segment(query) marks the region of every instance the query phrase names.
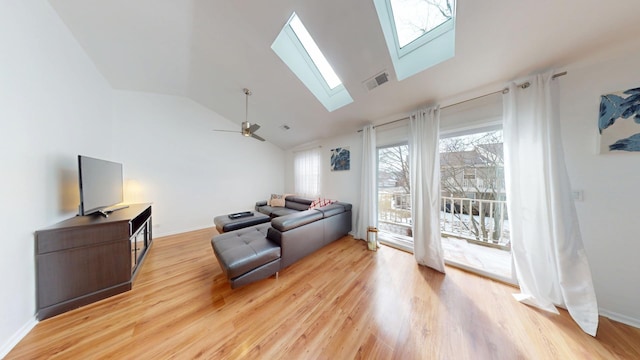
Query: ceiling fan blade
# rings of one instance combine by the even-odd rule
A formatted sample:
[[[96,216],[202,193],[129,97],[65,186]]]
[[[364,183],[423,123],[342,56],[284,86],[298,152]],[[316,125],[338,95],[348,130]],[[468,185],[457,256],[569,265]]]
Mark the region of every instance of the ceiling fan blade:
[[[263,141],[264,143],[265,139],[259,136],[254,133],[253,134],[252,132],[251,137],[260,141]]]
[[[214,129],[211,131],[220,132],[226,132],[237,133],[241,133],[241,132],[234,130],[226,130],[218,129]]]
[[[251,124],[251,126],[249,128],[249,132],[253,133],[253,132],[257,131],[260,127],[260,125],[253,123],[255,124]]]

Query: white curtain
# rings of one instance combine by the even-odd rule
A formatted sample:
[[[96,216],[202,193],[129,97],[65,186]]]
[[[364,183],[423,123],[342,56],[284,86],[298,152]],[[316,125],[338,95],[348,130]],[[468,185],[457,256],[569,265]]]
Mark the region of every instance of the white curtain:
[[[440,176],[439,153],[439,133],[440,111],[439,106],[435,106],[417,110],[410,118],[409,148],[410,166],[410,183],[414,253],[416,260],[419,264],[427,266],[444,273],[444,260],[440,232]]]
[[[356,220],[355,238],[360,239],[367,239],[367,226],[377,226],[377,191],[376,193],[377,163],[376,133],[372,124],[364,127],[362,133],[363,137],[360,194],[360,199],[358,213]]]
[[[315,197],[319,196],[321,192],[320,185],[321,163],[321,156],[320,147],[302,151],[294,152],[294,186],[296,194],[309,197]]]
[[[519,301],[558,314],[555,305],[566,307],[573,318],[586,333],[595,336],[598,324],[598,309],[590,270],[584,249],[565,163],[555,102],[557,98],[552,80],[553,72],[525,79],[530,85],[526,87],[510,84],[508,93],[504,95],[504,130],[505,178],[509,219],[511,230],[512,252],[521,293],[514,295]]]

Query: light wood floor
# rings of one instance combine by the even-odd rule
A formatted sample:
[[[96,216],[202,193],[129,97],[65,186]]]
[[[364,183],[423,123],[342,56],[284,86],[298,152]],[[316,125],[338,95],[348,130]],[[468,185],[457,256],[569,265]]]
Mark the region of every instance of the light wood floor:
[[[601,318],[597,339],[582,333],[565,311],[559,316],[538,311],[516,302],[511,296],[517,289],[449,267],[446,276],[416,265],[411,254],[385,247],[376,252],[367,251],[364,243],[346,236],[282,271],[278,279],[270,278],[236,290],[230,289],[213,255],[209,241],[213,229],[157,239],[131,291],[41,322],[12,350],[7,359],[89,359],[104,358],[127,359],[219,359],[223,358],[276,359],[640,359],[640,330]]]

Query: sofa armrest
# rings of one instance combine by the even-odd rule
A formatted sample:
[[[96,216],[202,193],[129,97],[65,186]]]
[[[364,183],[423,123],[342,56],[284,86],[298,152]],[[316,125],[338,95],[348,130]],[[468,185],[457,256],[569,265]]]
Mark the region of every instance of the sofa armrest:
[[[266,206],[268,202],[265,200],[261,201],[256,202],[255,206],[258,207],[262,206]]]
[[[306,210],[287,215],[278,217],[272,220],[272,227],[278,230],[278,231],[285,232],[290,230],[319,220],[323,218],[323,214],[321,212],[314,210]]]
[[[267,238],[280,246],[281,250],[281,268],[285,268],[305,256],[317,250],[325,245],[323,228],[324,228],[323,221],[315,221],[306,225],[282,232],[272,227],[268,228]]]

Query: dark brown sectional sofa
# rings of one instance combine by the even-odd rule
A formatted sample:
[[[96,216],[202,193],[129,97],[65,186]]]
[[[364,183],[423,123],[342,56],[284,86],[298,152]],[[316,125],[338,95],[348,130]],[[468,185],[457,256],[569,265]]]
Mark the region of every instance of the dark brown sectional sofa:
[[[214,254],[233,289],[271,276],[302,258],[349,233],[352,227],[352,204],[337,202],[323,207],[307,210],[296,210],[290,207],[276,208],[267,207],[266,202],[256,204],[256,210],[271,216],[275,211],[284,209],[293,210],[284,215],[275,217],[270,222],[214,236],[211,242]],[[286,201],[288,205],[297,206],[291,204],[303,204],[307,201],[306,209],[312,201],[294,197],[288,197]]]

